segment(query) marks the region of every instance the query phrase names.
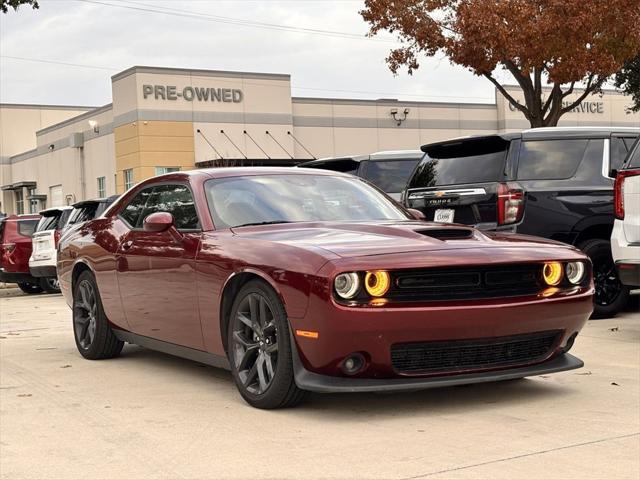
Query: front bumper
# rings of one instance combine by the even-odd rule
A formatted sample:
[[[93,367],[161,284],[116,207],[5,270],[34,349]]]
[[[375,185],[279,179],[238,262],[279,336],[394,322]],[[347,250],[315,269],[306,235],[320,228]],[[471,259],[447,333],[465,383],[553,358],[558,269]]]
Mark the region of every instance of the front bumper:
[[[401,378],[383,379],[336,377],[317,374],[304,369],[296,350],[293,354],[294,377],[296,384],[300,389],[320,393],[390,392],[414,391],[431,388],[448,387],[469,384],[502,381],[526,377],[553,373],[580,368],[584,365],[583,361],[567,353],[562,354],[544,362],[536,365],[486,372],[422,378],[399,377]]]

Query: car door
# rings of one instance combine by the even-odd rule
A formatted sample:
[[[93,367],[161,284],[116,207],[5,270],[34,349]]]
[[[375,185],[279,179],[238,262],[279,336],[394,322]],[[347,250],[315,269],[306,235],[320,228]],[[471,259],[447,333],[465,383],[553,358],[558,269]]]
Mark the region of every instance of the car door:
[[[191,190],[186,184],[159,184],[141,191],[120,214],[120,218],[131,228],[121,239],[118,249],[118,281],[124,310],[130,326],[135,333],[183,346],[199,349],[204,348],[198,306],[195,265],[201,237],[200,223],[197,215]],[[174,218],[175,229],[162,232],[147,232],[143,230],[143,221],[149,214],[161,211],[171,213]]]

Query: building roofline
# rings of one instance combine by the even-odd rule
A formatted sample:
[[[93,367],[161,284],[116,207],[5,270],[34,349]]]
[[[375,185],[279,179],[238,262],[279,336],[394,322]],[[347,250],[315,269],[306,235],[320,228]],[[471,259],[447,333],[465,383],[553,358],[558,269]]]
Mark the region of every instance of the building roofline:
[[[116,74],[111,77],[112,82],[116,81],[136,73],[155,73],[162,74],[185,75],[207,76],[216,77],[229,77],[242,78],[290,80],[290,74],[268,73],[253,72],[231,71],[181,68],[146,66],[133,66]]]
[[[99,107],[94,106],[90,106],[68,105],[46,104],[40,104],[18,103],[0,103],[0,108],[14,108],[37,109],[49,109],[72,110],[76,110],[80,109],[87,110],[91,110]]]
[[[614,88],[607,88],[603,87],[601,91],[605,94],[613,94],[623,96],[627,96],[622,92]],[[512,88],[521,89],[520,85],[512,84],[500,84],[506,88]],[[586,88],[576,86],[573,91],[581,91],[583,92]],[[544,91],[551,91],[553,87],[547,86],[543,86],[542,89]],[[594,92],[590,95],[597,95],[597,92]],[[496,93],[500,93],[496,87]]]
[[[392,99],[365,99],[343,98],[304,97],[292,97],[292,103],[323,104],[348,104],[385,105],[398,105],[447,107],[483,108],[492,109],[496,108],[496,102],[484,103],[462,102],[419,101]]]
[[[45,134],[49,132],[63,127],[74,123],[87,118],[90,118],[101,113],[103,113],[112,109],[112,103],[99,107],[93,109],[71,118],[36,131],[36,137]]]

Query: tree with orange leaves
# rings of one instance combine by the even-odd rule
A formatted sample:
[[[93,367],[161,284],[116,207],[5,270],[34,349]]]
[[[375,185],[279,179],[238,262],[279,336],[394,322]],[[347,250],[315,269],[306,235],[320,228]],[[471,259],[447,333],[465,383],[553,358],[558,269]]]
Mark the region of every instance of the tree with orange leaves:
[[[420,55],[432,56],[442,51],[453,63],[464,66],[477,75],[486,77],[516,109],[522,112],[532,127],[555,126],[562,115],[576,107],[590,94],[601,92],[603,85],[630,59],[640,53],[640,0],[365,0],[365,9],[359,12],[371,26],[370,35],[385,30],[398,35],[401,46],[391,51],[386,61],[393,73],[406,66],[410,75],[419,67],[418,59]],[[524,94],[524,105],[516,99],[496,80],[495,72],[506,69],[513,76]],[[566,100],[575,90],[580,91],[576,98]],[[546,92],[543,84],[551,86]]]

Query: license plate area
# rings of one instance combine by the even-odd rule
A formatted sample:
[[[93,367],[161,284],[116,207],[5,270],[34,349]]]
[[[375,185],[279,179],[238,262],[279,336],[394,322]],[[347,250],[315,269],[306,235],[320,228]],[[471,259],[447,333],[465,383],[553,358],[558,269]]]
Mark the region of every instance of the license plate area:
[[[434,215],[434,221],[442,223],[454,223],[455,209],[436,209]]]

